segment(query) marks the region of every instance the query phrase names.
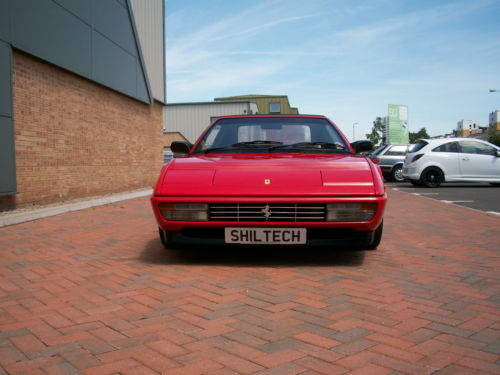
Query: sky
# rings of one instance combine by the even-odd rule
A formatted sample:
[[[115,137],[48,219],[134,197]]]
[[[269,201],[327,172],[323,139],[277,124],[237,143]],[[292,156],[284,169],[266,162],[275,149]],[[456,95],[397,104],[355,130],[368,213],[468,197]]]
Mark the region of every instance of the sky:
[[[291,106],[298,107],[300,114],[325,115],[337,125],[350,141],[365,139],[377,117],[387,116],[388,104],[408,105],[409,130],[415,132],[425,127],[430,136],[451,133],[461,119],[478,121],[480,126],[488,126],[488,113],[500,109],[500,0],[464,0],[450,1],[428,0],[208,0],[165,0],[165,23],[167,103],[210,101],[218,97],[253,94],[288,95]],[[499,89],[491,94],[490,89]]]

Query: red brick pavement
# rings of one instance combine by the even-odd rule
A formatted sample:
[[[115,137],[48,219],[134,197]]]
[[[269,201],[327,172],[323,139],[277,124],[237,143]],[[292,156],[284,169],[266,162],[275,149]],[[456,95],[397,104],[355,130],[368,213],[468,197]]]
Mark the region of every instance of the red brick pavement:
[[[148,200],[143,198],[67,214],[0,229],[0,374],[347,374],[500,374],[500,218],[391,190],[383,241],[377,251],[311,250],[246,248],[235,252],[224,249],[165,251],[159,241]]]

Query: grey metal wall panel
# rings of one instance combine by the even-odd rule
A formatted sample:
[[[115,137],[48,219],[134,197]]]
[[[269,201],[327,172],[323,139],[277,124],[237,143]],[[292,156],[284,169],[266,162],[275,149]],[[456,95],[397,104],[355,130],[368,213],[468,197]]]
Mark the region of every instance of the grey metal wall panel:
[[[137,58],[133,56],[94,30],[93,35],[92,52],[94,57],[93,66],[94,77],[100,82],[107,86],[115,88],[129,95],[134,96],[137,92]]]
[[[55,2],[84,21],[89,24],[91,24],[91,7],[89,1],[75,0],[54,0]]]
[[[0,116],[0,190],[0,195],[12,194],[16,192],[17,188],[16,183],[15,156],[14,143],[14,130],[12,118]]]
[[[91,77],[91,56],[90,51],[91,39],[91,28],[81,20],[51,0],[24,0],[11,2],[12,26],[12,44],[25,51],[85,77]]]
[[[12,117],[12,72],[12,54],[11,49],[9,45],[5,43],[0,41],[0,116]]]
[[[126,50],[132,55],[137,56],[138,54],[134,38],[132,26],[131,26],[127,9],[122,6],[117,0],[109,0],[105,1],[101,0],[93,0],[92,5],[92,22],[95,28],[102,34]]]
[[[149,104],[154,102],[141,52],[139,38],[136,34],[131,6],[127,0],[0,0],[0,39],[12,44],[16,48],[122,93]],[[103,38],[95,37],[97,32]],[[135,63],[131,62],[130,57],[134,59]],[[117,74],[132,74],[119,76]]]
[[[12,51],[10,46],[4,42],[0,41],[0,133],[0,195],[11,194],[16,192],[15,150],[14,149],[14,127],[12,117]]]
[[[162,103],[166,103],[165,61],[164,30],[164,5],[162,0],[130,0],[133,10],[134,17],[140,41],[142,52],[146,65],[150,83],[154,98]]]
[[[6,42],[10,41],[10,31],[9,2],[6,0],[0,0],[0,40],[6,41]]]
[[[148,89],[145,80],[141,78],[143,73],[140,64],[137,64],[137,73],[136,71],[137,77],[137,96],[142,97],[148,97]]]

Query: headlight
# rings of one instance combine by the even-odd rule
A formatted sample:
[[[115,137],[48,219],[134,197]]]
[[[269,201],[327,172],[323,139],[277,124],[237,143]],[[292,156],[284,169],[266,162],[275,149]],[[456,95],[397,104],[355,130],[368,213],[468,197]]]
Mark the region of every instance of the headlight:
[[[377,207],[377,203],[334,203],[330,204],[327,204],[327,221],[340,222],[349,222],[368,221],[372,219],[375,214]]]
[[[159,203],[159,209],[162,215],[165,220],[174,221],[208,221],[208,204],[204,203]]]

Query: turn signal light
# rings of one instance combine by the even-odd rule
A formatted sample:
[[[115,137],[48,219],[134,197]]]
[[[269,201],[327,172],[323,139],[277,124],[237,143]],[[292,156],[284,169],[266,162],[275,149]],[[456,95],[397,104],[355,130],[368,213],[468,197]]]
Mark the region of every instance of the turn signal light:
[[[368,221],[372,219],[375,214],[377,207],[377,203],[371,202],[367,202],[363,203],[337,203],[327,204],[327,221],[336,222],[347,222]]]
[[[174,221],[208,221],[208,204],[204,203],[159,203],[158,207],[162,215],[165,220]]]

